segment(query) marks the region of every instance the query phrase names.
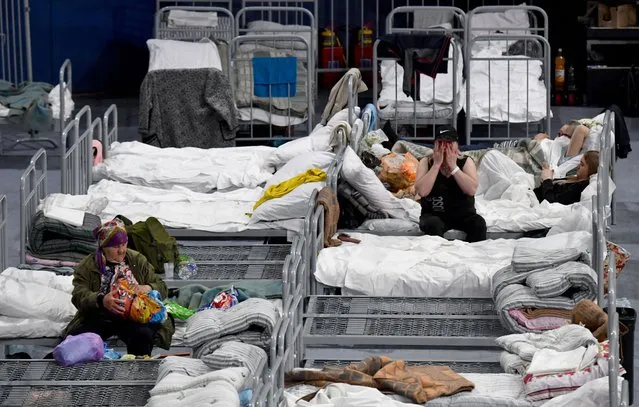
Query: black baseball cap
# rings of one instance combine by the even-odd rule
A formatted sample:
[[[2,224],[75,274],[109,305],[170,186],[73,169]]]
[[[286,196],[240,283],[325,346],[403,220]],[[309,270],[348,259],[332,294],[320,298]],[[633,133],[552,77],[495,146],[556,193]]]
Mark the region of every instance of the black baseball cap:
[[[458,134],[455,128],[451,126],[440,126],[436,131],[435,137],[435,141],[440,140],[445,140],[457,142],[458,140]]]

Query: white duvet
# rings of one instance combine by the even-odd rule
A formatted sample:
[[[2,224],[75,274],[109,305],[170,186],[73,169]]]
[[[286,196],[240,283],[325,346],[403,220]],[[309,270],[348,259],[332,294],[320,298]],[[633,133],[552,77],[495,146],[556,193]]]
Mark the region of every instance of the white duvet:
[[[403,237],[352,233],[352,237],[362,240],[360,244],[345,243],[338,247],[326,248],[320,251],[314,276],[318,281],[329,286],[342,288],[345,293],[357,295],[387,296],[448,297],[474,297],[487,298],[491,297],[492,276],[500,269],[510,264],[515,245],[531,240],[540,247],[556,248],[582,245],[590,241],[590,232],[569,232],[539,239],[501,239],[470,243],[457,240],[451,241],[435,236]]]
[[[156,217],[164,226],[172,228],[182,228],[219,233],[232,233],[250,229],[283,229],[295,231],[300,230],[302,221],[297,219],[274,222],[263,222],[248,224],[254,203],[262,196],[263,188],[243,188],[206,194],[191,191],[183,187],[174,187],[168,190],[132,185],[107,180],[103,180],[89,187],[87,195],[76,196],[61,194],[53,194],[45,198],[42,208],[47,217],[51,211],[59,217],[61,208],[93,213],[105,221],[122,214],[133,222],[143,221],[150,217]]]
[[[58,276],[51,272],[40,270],[23,270],[15,268],[9,268],[0,273],[0,338],[25,338],[58,337],[76,313],[76,309],[71,302],[72,282],[72,276]]]
[[[273,169],[269,167],[266,160],[276,148],[266,146],[207,149],[189,148],[160,148],[137,142],[114,143],[110,146],[108,157],[93,169],[95,180],[108,179],[136,185],[147,186],[163,189],[170,189],[174,186],[180,186],[196,192],[210,192],[216,189],[221,190],[232,188],[254,188],[266,182],[272,175]]]

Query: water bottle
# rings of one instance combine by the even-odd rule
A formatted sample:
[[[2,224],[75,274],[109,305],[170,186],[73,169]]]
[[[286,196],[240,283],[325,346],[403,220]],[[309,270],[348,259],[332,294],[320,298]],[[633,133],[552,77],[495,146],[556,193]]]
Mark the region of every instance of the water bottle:
[[[178,273],[178,277],[183,280],[188,280],[193,278],[197,273],[197,266],[195,263],[194,259],[187,256],[179,256]]]

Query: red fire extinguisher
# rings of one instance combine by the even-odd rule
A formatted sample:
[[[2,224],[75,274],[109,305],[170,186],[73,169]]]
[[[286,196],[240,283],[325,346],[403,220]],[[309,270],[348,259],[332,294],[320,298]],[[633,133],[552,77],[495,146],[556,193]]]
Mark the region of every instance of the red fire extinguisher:
[[[358,43],[355,49],[355,65],[363,70],[369,70],[372,68],[373,58],[373,31],[367,23],[358,31]],[[365,82],[370,86],[372,85],[371,80],[372,76],[372,72],[363,72],[362,76]]]
[[[322,45],[321,56],[322,68],[331,69],[344,69],[346,66],[345,54],[344,49],[341,44],[338,37],[331,27],[326,27],[321,34],[322,38]],[[332,88],[342,75],[340,72],[328,72],[323,74],[322,83],[324,88]]]

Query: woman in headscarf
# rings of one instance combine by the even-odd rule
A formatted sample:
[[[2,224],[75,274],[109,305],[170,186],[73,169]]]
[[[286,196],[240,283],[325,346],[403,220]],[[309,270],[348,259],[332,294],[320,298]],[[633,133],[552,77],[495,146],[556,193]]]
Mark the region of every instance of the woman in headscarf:
[[[139,356],[151,355],[154,344],[165,349],[169,348],[175,328],[171,316],[163,324],[143,324],[132,321],[125,317],[127,304],[118,294],[116,287],[120,279],[126,279],[130,285],[136,286],[140,292],[145,293],[155,290],[160,293],[162,298],[166,298],[168,291],[167,286],[155,272],[153,267],[142,254],[128,248],[128,239],[125,226],[119,219],[112,219],[94,231],[98,246],[95,255],[89,255],[77,267],[74,273],[73,283],[72,302],[78,311],[66,329],[65,336],[89,332],[99,334],[104,340],[116,335],[127,344],[127,353]]]

